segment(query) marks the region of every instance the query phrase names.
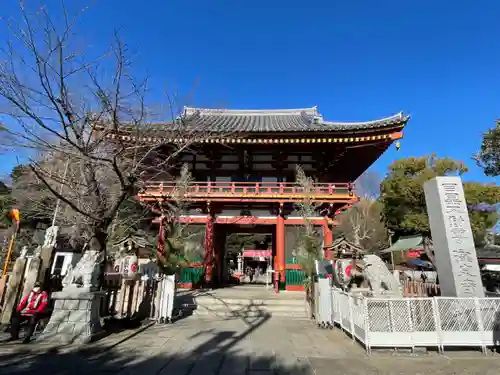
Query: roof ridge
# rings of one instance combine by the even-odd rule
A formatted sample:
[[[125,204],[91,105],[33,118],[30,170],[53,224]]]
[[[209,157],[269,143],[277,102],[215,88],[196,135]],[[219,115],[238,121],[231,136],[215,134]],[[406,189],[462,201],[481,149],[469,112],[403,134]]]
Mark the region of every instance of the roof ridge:
[[[189,107],[185,106],[184,109],[184,116],[190,116],[196,113],[211,115],[227,115],[236,116],[257,115],[255,116],[264,115],[300,115],[304,113],[310,116],[317,116],[318,114],[317,106],[306,108],[277,109],[232,109],[210,108],[203,108]]]
[[[390,121],[399,120],[402,122],[406,122],[410,119],[410,115],[406,115],[401,111],[391,116],[386,117],[367,121],[353,122],[346,122],[330,121],[326,121],[324,120],[320,122],[321,124],[328,125],[363,125],[367,125],[380,122],[386,121]]]

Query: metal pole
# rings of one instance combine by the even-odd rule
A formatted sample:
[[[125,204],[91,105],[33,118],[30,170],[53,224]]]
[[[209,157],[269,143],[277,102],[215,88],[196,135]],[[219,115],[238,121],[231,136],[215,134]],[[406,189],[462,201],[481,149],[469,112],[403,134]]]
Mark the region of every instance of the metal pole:
[[[59,192],[60,195],[62,195],[63,185],[64,187],[64,182],[66,178],[68,170],[69,164],[69,159],[66,163],[62,181],[61,182]],[[54,227],[55,226],[56,218],[57,217],[60,205],[60,199],[58,198],[56,202],[56,206],[54,212],[52,223],[52,227]]]
[[[3,279],[7,276],[7,272],[8,266],[14,245],[15,240],[17,232],[17,230],[14,230],[16,231],[12,234],[8,249],[6,257],[4,264],[2,278]]]

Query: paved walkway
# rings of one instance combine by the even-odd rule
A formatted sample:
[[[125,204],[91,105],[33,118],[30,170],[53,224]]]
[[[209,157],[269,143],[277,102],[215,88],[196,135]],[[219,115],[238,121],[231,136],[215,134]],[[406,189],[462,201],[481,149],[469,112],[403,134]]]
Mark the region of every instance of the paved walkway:
[[[309,322],[263,317],[253,318],[218,319],[214,318],[189,317],[172,325],[154,325],[131,339],[105,351],[106,343],[102,342],[81,350],[50,351],[42,355],[43,350],[37,350],[36,344],[19,348],[7,350],[7,346],[0,348],[0,374],[28,374],[51,375],[107,374],[134,375],[239,375],[294,374],[309,375],[364,374],[405,375],[428,374],[498,374],[500,370],[500,356],[493,355],[486,356],[473,352],[448,353],[445,357],[435,354],[411,355],[407,353],[398,354],[375,352],[372,357],[367,357],[363,349],[338,330],[320,330]]]

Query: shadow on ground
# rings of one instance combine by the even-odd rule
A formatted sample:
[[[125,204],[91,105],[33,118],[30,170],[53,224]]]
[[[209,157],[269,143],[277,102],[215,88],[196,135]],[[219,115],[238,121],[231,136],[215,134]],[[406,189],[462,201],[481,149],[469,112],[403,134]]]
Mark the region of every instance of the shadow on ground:
[[[158,333],[168,331],[168,326],[158,326],[143,332],[136,342],[133,337],[126,346],[116,345],[106,348],[95,346],[76,348],[43,348],[35,345],[19,347],[9,352],[0,353],[0,374],[46,374],[55,375],[102,374],[179,375],[207,375],[286,374],[308,375],[313,373],[308,359],[281,359],[275,355],[263,356],[253,355],[247,352],[243,353],[233,347],[255,329],[262,326],[269,317],[263,316],[250,324],[244,332],[201,330],[169,350],[160,346],[155,346],[154,339]],[[148,337],[152,339],[148,348]],[[190,348],[192,342],[197,343]]]
[[[255,358],[235,353],[222,353],[218,351],[207,352],[202,354],[193,352],[181,354],[159,354],[146,358],[141,358],[144,353],[131,351],[123,352],[112,350],[105,353],[97,353],[91,349],[82,349],[68,353],[63,353],[55,351],[48,353],[40,353],[34,354],[18,352],[15,356],[1,355],[0,360],[2,364],[1,374],[90,374],[106,373],[111,374],[132,374],[207,375],[242,375],[254,371],[261,373],[294,374],[310,374],[310,366],[306,363],[288,364],[280,363],[273,357],[265,357]]]
[[[432,355],[397,355],[385,353],[375,354],[371,357],[366,356],[359,347],[349,340],[333,341],[330,354],[319,357],[314,355],[315,350],[303,351],[296,353],[287,352],[275,346],[281,341],[291,340],[294,336],[286,331],[277,331],[276,327],[283,327],[263,311],[259,316],[250,318],[245,316],[231,319],[212,320],[188,319],[173,325],[155,325],[126,340],[104,343],[100,342],[81,348],[69,347],[50,348],[37,344],[9,348],[0,344],[0,374],[73,375],[87,374],[154,375],[339,375],[412,375],[431,374],[435,375],[468,374],[497,375],[500,361],[498,356],[485,356],[475,353],[442,356]],[[312,342],[303,342],[304,347],[314,348]],[[278,339],[266,335],[280,335]],[[254,352],[260,348],[268,352]],[[239,320],[244,324],[231,324]],[[331,331],[323,331],[326,336]]]
[[[203,329],[167,350],[153,341],[162,333],[168,332],[169,326],[161,325],[141,333],[141,337],[131,338],[126,345],[113,345],[106,347],[100,346],[99,343],[85,347],[44,348],[36,344],[25,346],[19,346],[8,352],[0,353],[0,374],[40,374],[61,375],[94,374],[101,373],[114,374],[118,373],[123,374],[158,375],[162,374],[175,375],[243,375],[255,373],[264,374],[298,374],[305,375],[313,373],[307,359],[288,358],[281,360],[277,355],[261,356],[241,352],[234,347],[255,330],[263,326],[271,318],[267,313],[252,319],[244,319],[247,327],[243,332]],[[151,340],[148,347],[148,336]]]
[[[117,319],[112,318],[108,319],[105,319],[102,328],[102,333],[95,339],[98,341],[107,338],[107,337],[120,335],[127,338],[137,332],[141,332],[141,328],[145,328],[152,323],[149,321],[137,319]],[[0,332],[0,346],[7,344],[11,335],[11,331],[10,326],[3,326]],[[26,324],[22,324],[19,334],[21,340],[25,337],[27,326]],[[34,337],[39,336],[41,331],[36,331]]]

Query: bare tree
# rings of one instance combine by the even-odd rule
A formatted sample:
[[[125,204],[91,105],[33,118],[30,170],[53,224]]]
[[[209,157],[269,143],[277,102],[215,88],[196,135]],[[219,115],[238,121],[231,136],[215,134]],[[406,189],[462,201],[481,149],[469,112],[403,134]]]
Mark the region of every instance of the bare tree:
[[[386,244],[388,236],[387,231],[384,224],[381,220],[381,215],[382,207],[379,201],[362,199],[348,210],[339,215],[338,219],[340,223],[338,228],[341,234],[349,241],[355,245],[369,251],[381,249]]]
[[[373,171],[366,171],[356,180],[355,185],[356,195],[361,198],[367,200],[375,200],[379,198],[380,192],[380,186],[382,179],[378,173]]]
[[[8,23],[10,38],[3,48],[0,63],[0,109],[4,122],[0,130],[0,138],[4,147],[22,152],[30,158],[29,167],[33,177],[47,191],[47,196],[60,201],[63,219],[76,224],[87,249],[105,252],[110,228],[124,206],[148,180],[177,166],[176,157],[194,142],[195,137],[202,137],[200,129],[189,130],[182,117],[174,118],[168,126],[156,126],[150,122],[151,115],[146,101],[147,81],[134,79],[128,46],[116,35],[109,51],[100,56],[83,51],[77,46],[76,26],[87,9],[70,10],[62,0],[58,16],[50,15],[44,4],[32,12],[20,1],[21,18]],[[173,103],[169,103],[169,109],[174,114]],[[107,69],[113,66],[111,75]]]

